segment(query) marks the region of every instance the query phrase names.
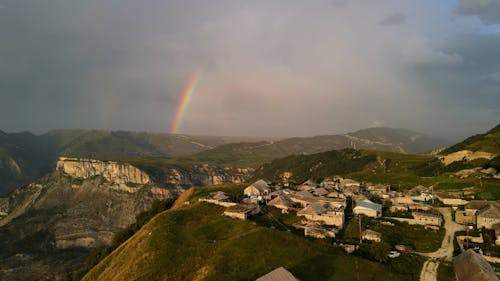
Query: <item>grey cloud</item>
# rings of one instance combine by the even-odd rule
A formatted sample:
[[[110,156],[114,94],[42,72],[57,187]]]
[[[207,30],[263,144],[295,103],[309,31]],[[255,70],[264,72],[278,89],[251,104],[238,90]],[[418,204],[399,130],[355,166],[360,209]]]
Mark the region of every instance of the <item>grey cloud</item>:
[[[486,24],[495,24],[500,23],[500,0],[460,0],[455,10],[456,13],[460,15],[478,16],[480,20]]]
[[[380,21],[379,24],[384,25],[391,26],[396,25],[400,25],[405,23],[406,21],[406,15],[400,13],[397,13],[390,15]]]
[[[273,135],[290,136],[339,133],[379,124],[442,134],[442,127],[451,128],[460,120],[464,133],[473,131],[480,124],[498,119],[498,98],[493,95],[498,83],[477,86],[482,76],[498,72],[497,37],[480,37],[477,44],[473,35],[454,37],[441,46],[429,38],[433,31],[422,31],[422,22],[441,21],[443,16],[428,6],[429,15],[419,18],[420,13],[398,0],[389,1],[383,6],[375,2],[339,1],[253,1],[226,0],[210,1],[181,0],[140,2],[132,0],[45,1],[26,0],[5,2],[0,17],[0,129],[42,131],[53,128],[76,127],[167,131],[181,94],[195,69],[202,68],[204,73],[185,115],[181,128],[181,132],[232,135]],[[395,29],[375,24],[387,14],[388,7],[394,7],[412,19]],[[343,9],[328,9],[337,2]],[[475,100],[471,97],[471,91],[482,97]],[[397,17],[388,21],[393,24],[399,22]],[[475,114],[481,108],[481,115]]]

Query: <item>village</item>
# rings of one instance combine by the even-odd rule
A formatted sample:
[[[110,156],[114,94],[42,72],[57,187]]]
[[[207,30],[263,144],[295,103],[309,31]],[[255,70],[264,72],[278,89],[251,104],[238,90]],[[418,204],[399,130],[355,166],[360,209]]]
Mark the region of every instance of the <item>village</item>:
[[[232,202],[227,194],[222,191],[216,191],[198,200],[226,207],[224,215],[235,219],[246,220],[259,214],[269,207],[276,208],[283,214],[294,215],[299,219],[292,226],[296,229],[302,229],[305,236],[321,239],[331,239],[349,253],[354,252],[360,243],[381,243],[386,233],[374,230],[361,222],[374,220],[389,227],[398,222],[421,226],[426,231],[436,232],[451,228],[453,232],[443,239],[455,240],[456,244],[443,242],[449,249],[436,249],[436,255],[441,254],[441,250],[449,252],[447,259],[451,261],[452,256],[461,253],[470,255],[468,248],[482,258],[477,260],[476,268],[481,268],[481,262],[500,263],[500,220],[500,201],[474,200],[473,193],[467,191],[453,192],[434,191],[432,187],[418,186],[405,191],[392,190],[389,185],[360,182],[339,176],[325,179],[319,183],[309,179],[300,185],[292,186],[285,180],[275,186],[268,181],[260,179],[243,189],[244,198],[239,202]],[[350,220],[358,220],[359,242],[354,244],[339,243],[336,238]],[[418,252],[410,246],[402,244],[393,245],[393,249],[386,255],[391,259],[398,258],[401,254]],[[457,243],[459,247],[459,253],[454,247]],[[424,253],[421,255],[433,257],[433,255]],[[445,221],[447,213],[450,221]]]

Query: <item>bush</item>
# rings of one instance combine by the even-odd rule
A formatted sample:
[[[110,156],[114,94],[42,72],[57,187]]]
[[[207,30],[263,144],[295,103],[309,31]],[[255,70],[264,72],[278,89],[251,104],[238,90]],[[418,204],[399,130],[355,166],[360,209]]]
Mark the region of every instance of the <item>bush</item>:
[[[368,259],[383,263],[386,263],[389,259],[388,255],[391,249],[391,247],[388,243],[382,242],[378,243],[363,243],[359,246],[358,251],[357,251],[359,255]]]

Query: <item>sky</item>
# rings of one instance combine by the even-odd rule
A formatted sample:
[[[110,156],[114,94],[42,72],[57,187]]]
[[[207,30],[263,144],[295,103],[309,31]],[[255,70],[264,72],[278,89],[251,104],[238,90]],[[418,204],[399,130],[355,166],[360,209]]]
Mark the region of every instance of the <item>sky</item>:
[[[487,130],[500,122],[500,0],[413,1],[329,0],[322,1],[276,0],[249,1],[231,0],[143,0],[0,0],[0,130],[10,132],[27,130],[38,133],[60,128],[85,128],[169,132],[184,92],[196,72],[200,77],[178,125],[177,133],[219,135],[270,136],[288,137],[343,133],[376,126],[405,128],[444,138],[460,138]]]

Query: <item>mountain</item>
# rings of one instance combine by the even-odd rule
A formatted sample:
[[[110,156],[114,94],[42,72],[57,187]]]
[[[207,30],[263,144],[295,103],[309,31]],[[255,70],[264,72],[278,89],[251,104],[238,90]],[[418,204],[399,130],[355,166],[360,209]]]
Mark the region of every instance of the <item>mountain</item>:
[[[219,145],[235,142],[262,140],[266,138],[245,137],[203,136],[181,135],[175,135],[163,133],[133,132],[96,130],[55,130],[39,136],[28,133],[7,133],[0,131],[0,197],[16,188],[27,184],[51,171],[56,161],[59,156],[99,159],[117,159],[145,157],[160,157],[167,158],[187,155],[214,148]]]
[[[56,147],[50,139],[44,136],[37,136],[30,133],[13,133],[9,134],[2,132],[0,134],[0,196],[16,188],[27,184],[44,175],[50,171],[56,158]]]
[[[24,187],[17,189],[6,198],[0,198],[0,280],[41,280],[42,275],[46,280],[58,279],[69,271],[81,266],[86,255],[93,249],[110,244],[115,233],[133,223],[138,214],[147,210],[154,201],[173,197],[175,190],[167,189],[155,183],[142,171],[128,164],[85,160],[85,162],[67,161],[58,161],[58,169],[44,177]]]
[[[418,276],[422,261],[409,256],[383,264],[370,261],[354,255],[347,255],[341,249],[326,241],[305,238],[301,231],[294,233],[262,226],[252,221],[241,221],[221,216],[225,208],[205,203],[195,203],[179,209],[168,210],[155,217],[138,232],[93,268],[82,280],[215,280],[219,281],[232,280],[254,280],[282,265],[301,280],[359,280],[410,280]],[[353,264],[358,264],[358,277]]]
[[[478,134],[470,137],[461,142],[451,146],[447,148],[439,153],[443,155],[446,155],[460,151],[466,150],[475,152],[479,151],[486,152],[494,154],[500,154],[500,124],[499,124],[487,132],[482,134]]]
[[[413,153],[424,152],[445,145],[442,140],[436,139],[408,130],[403,129],[381,128],[372,128],[341,135],[329,135],[304,138],[291,138],[278,141],[274,141],[250,143],[235,143],[221,146],[195,154],[174,159],[174,163],[182,165],[191,165],[195,163],[207,163],[222,166],[251,167],[256,168],[263,164],[273,160],[291,155],[304,155],[345,148],[368,149],[388,151],[404,153]]]

